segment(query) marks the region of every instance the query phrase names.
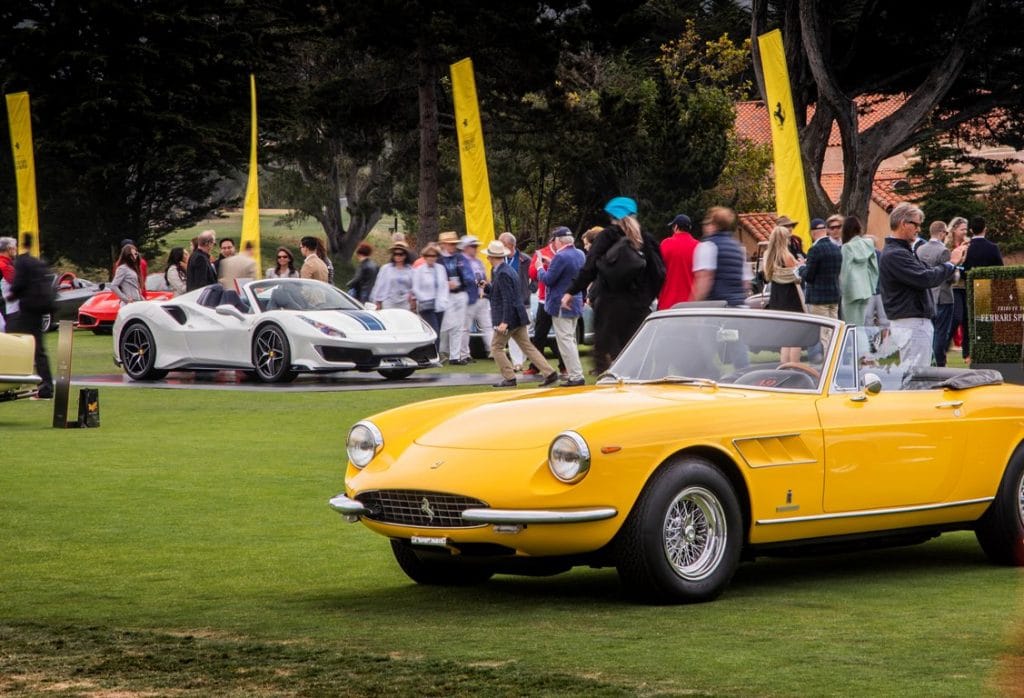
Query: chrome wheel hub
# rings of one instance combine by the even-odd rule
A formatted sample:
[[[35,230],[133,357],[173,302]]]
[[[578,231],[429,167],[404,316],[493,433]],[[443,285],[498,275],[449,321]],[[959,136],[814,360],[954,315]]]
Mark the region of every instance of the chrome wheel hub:
[[[282,339],[276,332],[269,331],[259,334],[256,341],[256,368],[262,375],[270,377],[276,376],[281,370],[283,351]]]
[[[682,578],[689,581],[698,581],[706,578],[716,570],[724,557],[728,531],[724,508],[716,495],[706,488],[696,486],[683,489],[668,507],[664,521],[662,535],[666,559],[675,572]]]
[[[123,352],[123,360],[126,369],[130,375],[138,375],[144,372],[146,368],[147,354],[151,348],[147,333],[136,327],[128,330],[122,342]]]
[[[1017,512],[1022,525],[1024,525],[1024,471],[1022,471],[1021,476],[1018,482],[1017,492],[1018,496],[1018,510]]]

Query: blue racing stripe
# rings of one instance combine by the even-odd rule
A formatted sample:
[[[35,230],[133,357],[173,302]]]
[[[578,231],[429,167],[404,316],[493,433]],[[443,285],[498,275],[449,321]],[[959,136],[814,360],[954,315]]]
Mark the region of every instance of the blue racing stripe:
[[[385,327],[376,316],[366,311],[352,310],[342,310],[341,312],[357,321],[366,329],[370,331],[384,331]]]

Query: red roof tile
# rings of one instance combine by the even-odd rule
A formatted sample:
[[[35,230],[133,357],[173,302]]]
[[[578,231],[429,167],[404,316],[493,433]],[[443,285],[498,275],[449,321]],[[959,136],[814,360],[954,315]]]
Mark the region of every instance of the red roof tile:
[[[907,200],[906,194],[900,194],[893,188],[896,182],[906,180],[905,174],[896,170],[879,170],[873,182],[871,199],[888,213],[898,203]],[[751,212],[738,214],[739,227],[759,241],[767,240],[774,226],[777,217],[774,212]],[[842,173],[822,174],[822,184],[826,193],[832,201],[838,201],[842,191],[844,177]]]
[[[735,125],[738,134],[759,144],[771,144],[771,128],[769,114],[762,101],[758,100],[735,103],[736,114]],[[859,115],[858,126],[860,131],[864,131],[901,107],[907,101],[905,96],[877,95],[863,95],[855,99]],[[833,146],[841,145],[838,127],[833,123],[828,145]],[[815,106],[809,105],[807,115],[808,120],[813,117]]]
[[[738,223],[741,228],[750,234],[758,241],[766,241],[775,225],[777,217],[775,213],[759,212],[752,213],[742,213],[738,214]]]

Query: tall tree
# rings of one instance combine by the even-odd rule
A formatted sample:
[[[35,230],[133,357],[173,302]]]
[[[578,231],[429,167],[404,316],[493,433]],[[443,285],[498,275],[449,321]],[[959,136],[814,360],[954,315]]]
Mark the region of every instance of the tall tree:
[[[219,189],[218,184],[232,177],[245,161],[248,122],[247,73],[259,67],[256,42],[262,51],[273,51],[274,42],[261,8],[160,1],[145,4],[91,0],[70,4],[14,0],[0,11],[0,44],[8,48],[0,62],[0,77],[6,93],[25,88],[31,95],[43,251],[52,258],[61,256],[83,265],[107,265],[120,239],[130,237],[145,246],[171,230],[194,224],[237,195],[237,190]]]
[[[335,7],[312,3],[308,7],[309,21],[301,23],[303,30],[292,42],[289,55],[282,59],[270,79],[275,108],[264,121],[268,170],[273,174],[267,191],[291,211],[284,224],[311,217],[323,227],[331,254],[341,263],[350,259],[356,247],[388,211],[394,209],[396,174],[415,164],[415,142],[410,130],[415,126],[414,85],[401,63],[391,62],[360,48],[357,34],[365,29]]]
[[[896,2],[822,0],[754,0],[752,7],[752,34],[754,38],[774,26],[782,27],[812,207],[816,214],[836,210],[819,181],[829,133],[835,121],[841,137],[844,166],[844,186],[837,209],[864,217],[867,213],[873,178],[883,160],[940,134],[984,118],[992,129],[991,138],[1019,143],[1024,130],[1018,118],[993,121],[990,117],[1001,114],[1019,114],[1024,102],[1024,64],[1020,60],[1018,28],[1024,21],[1024,5],[1016,0],[970,0],[960,3],[940,3],[911,0]],[[856,99],[869,95],[885,95],[903,97],[903,105],[862,132]],[[806,120],[806,107],[815,104],[813,119]],[[755,69],[760,71],[755,42]]]

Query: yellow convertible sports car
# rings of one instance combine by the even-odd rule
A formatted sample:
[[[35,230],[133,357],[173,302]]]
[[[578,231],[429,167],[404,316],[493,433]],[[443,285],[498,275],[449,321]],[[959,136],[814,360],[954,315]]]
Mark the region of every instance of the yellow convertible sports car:
[[[360,421],[348,432],[345,492],[329,500],[333,510],[389,538],[399,566],[414,581],[426,584],[478,584],[496,573],[555,574],[577,565],[614,566],[628,591],[651,603],[707,601],[724,591],[741,560],[778,552],[833,550],[846,544],[897,545],[923,542],[945,531],[972,529],[988,557],[997,564],[1024,565],[1024,387],[1005,385],[995,371],[917,367],[906,361],[909,338],[896,329],[860,328],[809,315],[745,309],[689,308],[653,313],[597,386],[480,393],[407,405]],[[783,348],[802,361],[780,363]]]
[[[35,342],[31,335],[10,334],[0,333],[0,402],[29,397],[35,394],[37,384],[42,380],[34,371]]]

